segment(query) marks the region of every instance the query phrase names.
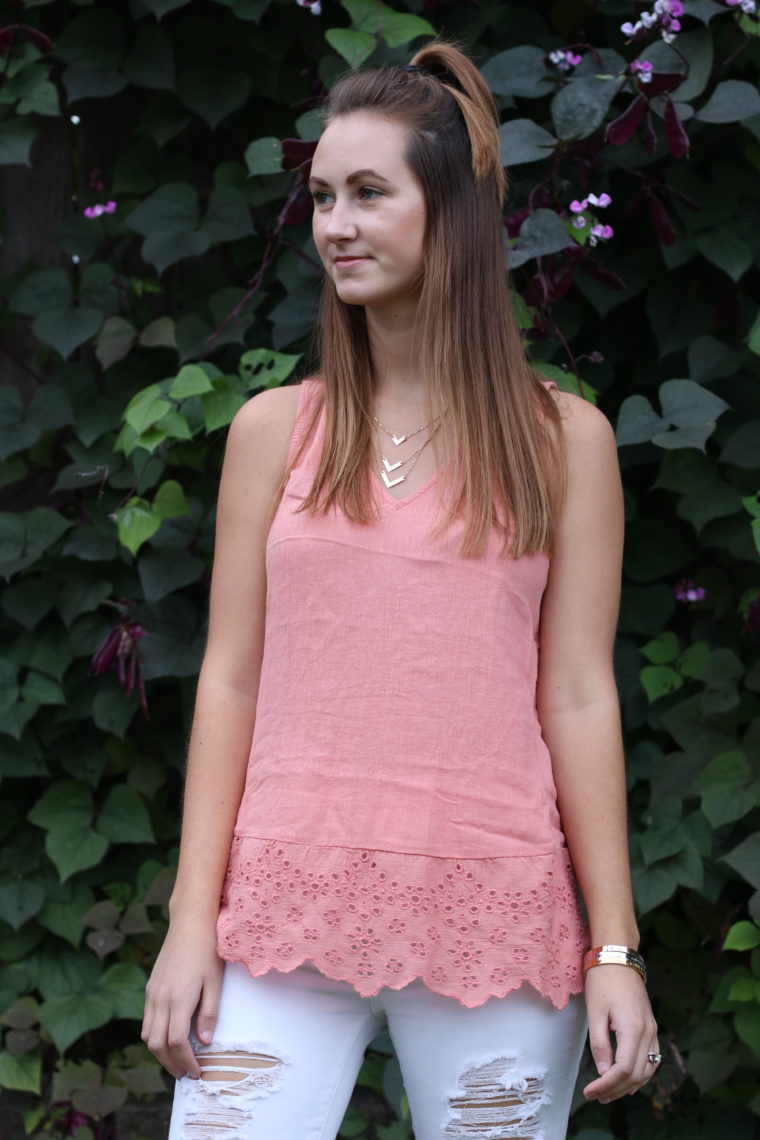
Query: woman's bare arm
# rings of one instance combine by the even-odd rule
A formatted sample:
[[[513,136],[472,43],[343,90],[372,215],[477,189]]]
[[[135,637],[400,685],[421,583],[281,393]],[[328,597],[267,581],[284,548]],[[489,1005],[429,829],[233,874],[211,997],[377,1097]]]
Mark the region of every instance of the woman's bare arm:
[[[544,737],[551,754],[562,824],[589,917],[592,944],[613,943],[637,947],[639,938],[633,905],[628,856],[625,777],[618,697],[611,658],[618,612],[624,523],[622,495],[614,436],[604,416],[577,397],[559,395],[565,430],[568,470],[566,501],[558,525],[548,584],[542,607],[537,707]],[[584,1090],[588,1096],[607,1101],[637,1088],[653,1074],[645,1054],[656,1046],[656,1028],[640,977],[628,967],[604,965],[590,970],[586,983],[591,1045],[601,1076]],[[610,1040],[611,1029],[617,1036],[614,1058]]]
[[[297,388],[267,390],[250,401],[236,416],[229,431],[218,501],[215,552],[211,587],[208,640],[199,678],[188,756],[178,873],[170,904],[170,927],[147,988],[143,1038],[164,1066],[176,1076],[200,1074],[188,1040],[191,1018],[198,1009],[196,1031],[202,1040],[210,1038],[216,1016],[221,968],[216,952],[216,920],[233,830],[244,784],[254,721],[263,649],[266,588],[265,549],[269,513],[285,467],[296,415]]]

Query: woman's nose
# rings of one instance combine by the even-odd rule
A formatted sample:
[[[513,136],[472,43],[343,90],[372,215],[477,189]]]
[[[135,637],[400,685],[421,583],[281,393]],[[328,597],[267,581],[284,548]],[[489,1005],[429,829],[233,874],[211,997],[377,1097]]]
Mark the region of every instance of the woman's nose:
[[[332,241],[349,240],[356,236],[356,226],[350,211],[350,207],[346,204],[336,200],[330,210],[325,223],[325,236]]]

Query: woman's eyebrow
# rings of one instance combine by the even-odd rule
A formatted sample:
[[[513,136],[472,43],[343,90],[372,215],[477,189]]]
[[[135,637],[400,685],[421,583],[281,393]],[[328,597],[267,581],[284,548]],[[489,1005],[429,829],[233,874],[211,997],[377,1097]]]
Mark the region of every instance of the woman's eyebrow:
[[[368,168],[353,171],[345,180],[347,185],[352,185],[361,180],[369,179],[389,184],[389,180],[377,172]],[[328,182],[312,174],[309,180],[309,184],[327,186]]]

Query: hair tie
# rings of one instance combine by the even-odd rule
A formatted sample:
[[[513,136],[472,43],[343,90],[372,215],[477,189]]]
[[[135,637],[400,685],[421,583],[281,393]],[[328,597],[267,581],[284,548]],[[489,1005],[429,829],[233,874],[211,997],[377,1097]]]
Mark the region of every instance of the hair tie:
[[[401,70],[411,73],[421,73],[425,70],[421,67],[413,64],[406,65],[399,65]]]

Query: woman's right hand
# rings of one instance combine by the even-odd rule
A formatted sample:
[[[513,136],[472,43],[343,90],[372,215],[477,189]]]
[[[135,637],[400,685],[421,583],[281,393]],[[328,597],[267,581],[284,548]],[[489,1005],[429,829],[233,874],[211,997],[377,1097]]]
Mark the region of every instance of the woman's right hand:
[[[184,924],[171,922],[169,930],[146,987],[146,1003],[141,1037],[164,1068],[175,1078],[189,1077],[200,1078],[201,1071],[189,1041],[192,1020],[195,1014],[195,1033],[202,1044],[210,1043],[216,1022],[224,963],[217,955],[215,922],[210,928],[199,928],[198,922]]]

